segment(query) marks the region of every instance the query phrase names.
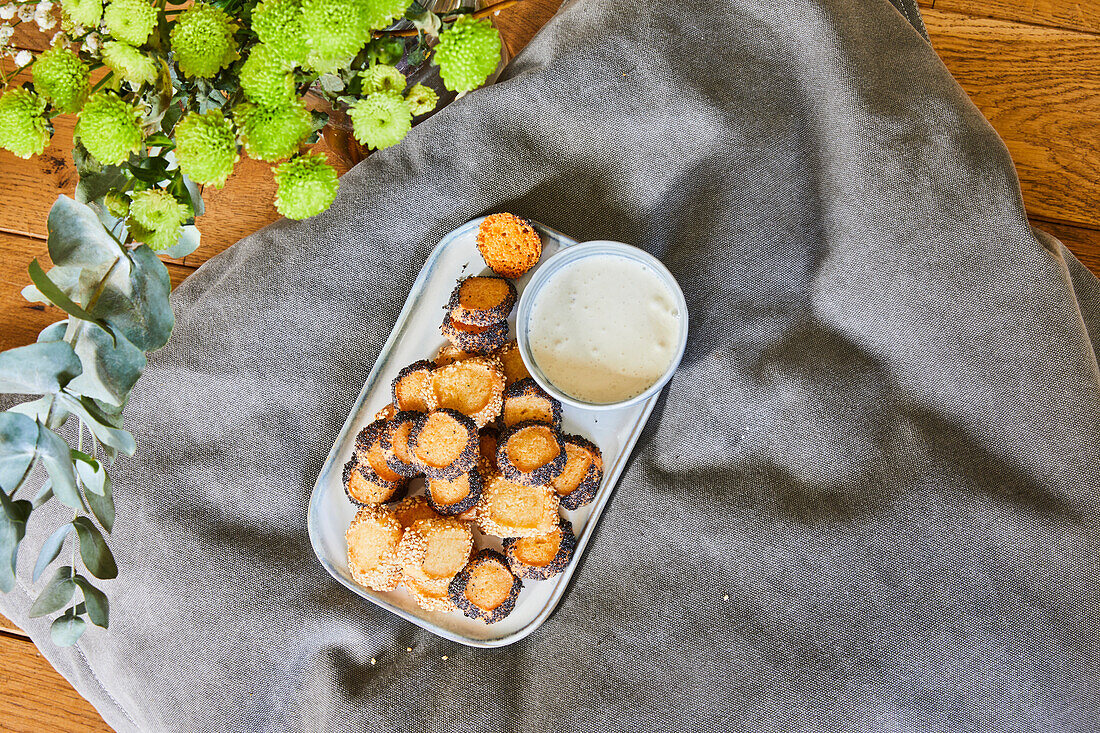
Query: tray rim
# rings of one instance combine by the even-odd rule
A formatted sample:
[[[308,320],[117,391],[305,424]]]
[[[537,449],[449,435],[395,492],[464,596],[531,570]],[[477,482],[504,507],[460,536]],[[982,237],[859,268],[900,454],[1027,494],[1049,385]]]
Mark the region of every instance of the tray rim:
[[[414,306],[414,293],[420,292],[444,249],[471,229],[479,226],[486,216],[475,218],[444,235],[428,256],[412,285],[387,339],[383,345],[320,470],[311,492],[307,513],[307,531],[314,554],[318,561],[335,580],[360,597],[443,638],[471,647],[494,648],[510,645],[531,634],[545,622],[557,607],[566,589],[609,500],[663,389],[645,401],[622,408],[632,410],[641,407],[642,411],[623,444],[624,448],[609,471],[605,471],[602,484],[591,506],[589,520],[577,541],[573,559],[558,578],[557,585],[546,601],[541,611],[526,625],[516,631],[501,637],[483,639],[463,635],[442,627],[429,620],[372,595],[364,588],[344,578],[325,557],[314,519],[319,514],[322,485],[337,460],[337,448],[344,440],[361,410],[368,394],[373,391],[381,370],[383,355],[388,353],[401,334]],[[574,246],[578,241],[550,227],[530,221],[536,229],[558,241],[561,250]],[[600,410],[612,414],[617,411]]]

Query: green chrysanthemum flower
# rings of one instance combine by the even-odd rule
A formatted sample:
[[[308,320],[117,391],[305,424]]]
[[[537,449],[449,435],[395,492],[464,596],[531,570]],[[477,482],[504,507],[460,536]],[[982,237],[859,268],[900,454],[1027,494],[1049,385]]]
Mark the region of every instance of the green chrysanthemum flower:
[[[103,0],[61,0],[61,7],[72,22],[86,27],[93,28],[98,24],[103,15]]]
[[[167,191],[155,189],[147,189],[134,194],[130,203],[127,227],[135,240],[143,242],[156,251],[167,249],[178,242],[182,224],[191,214],[188,206],[179,202]]]
[[[335,198],[338,187],[337,173],[333,167],[327,164],[325,156],[318,154],[307,154],[283,163],[274,168],[274,175],[277,186],[275,205],[278,212],[291,219],[303,219],[320,213],[328,208]]]
[[[414,117],[433,111],[438,103],[438,94],[432,89],[422,84],[415,84],[408,92],[406,100]]]
[[[170,34],[171,48],[181,72],[192,77],[209,78],[238,58],[238,55],[233,36],[238,27],[224,11],[211,5],[201,3],[192,6],[178,16]]]
[[[32,68],[33,80],[35,89],[61,112],[72,113],[79,110],[89,90],[89,67],[73,52],[61,45],[56,45],[39,55]]]
[[[46,104],[45,100],[33,92],[22,88],[13,88],[0,96],[0,147],[8,150],[17,156],[25,159],[42,153],[50,139],[50,133],[43,115]]]
[[[405,89],[407,82],[406,77],[395,67],[388,65],[377,64],[359,73],[362,84],[362,94],[366,95],[378,92],[385,92],[395,94],[401,94]]]
[[[397,19],[403,16],[410,4],[409,0],[362,0],[364,19],[369,29],[381,29],[390,25]]]
[[[142,53],[134,47],[119,41],[107,41],[102,48],[102,61],[107,66],[120,78],[128,82],[134,89],[145,83],[151,83],[155,81],[157,72],[156,66],[151,58]]]
[[[302,0],[302,32],[309,49],[306,62],[309,67],[321,73],[332,72],[344,65],[366,44],[370,36],[370,28],[366,23],[363,11],[362,0]]]
[[[102,91],[91,94],[80,113],[75,130],[75,134],[91,154],[103,164],[116,165],[126,160],[129,154],[138,150],[143,139],[139,122],[141,115],[140,111],[111,92]]]
[[[201,114],[194,112],[188,114],[177,123],[174,132],[177,161],[182,171],[195,182],[204,185],[223,186],[239,157],[233,123],[217,110],[210,110]]]
[[[157,13],[152,4],[146,0],[112,0],[103,13],[103,18],[108,30],[112,36],[133,46],[139,46],[145,43],[153,29],[156,22]]]
[[[252,27],[261,41],[277,51],[289,64],[299,65],[303,64],[309,50],[303,34],[301,7],[300,0],[265,0],[253,9],[251,19]]]
[[[246,151],[251,158],[272,162],[294,155],[302,142],[312,130],[312,117],[298,99],[290,104],[277,107],[265,107],[251,103],[242,103],[232,111]]]
[[[434,56],[435,63],[439,66],[441,77],[447,89],[457,92],[469,91],[483,84],[500,62],[501,40],[498,32],[488,20],[477,20],[467,14],[458,19],[450,29],[442,32]]]
[[[362,144],[372,149],[383,149],[399,143],[411,129],[412,113],[406,101],[399,96],[377,91],[360,100],[347,111],[352,121],[355,138]]]
[[[269,46],[261,43],[253,47],[248,57],[240,69],[239,76],[240,85],[248,99],[258,104],[269,106],[280,106],[292,100],[294,96],[294,87],[293,78],[288,65],[280,54]]]
[[[130,201],[127,195],[116,189],[112,189],[105,194],[104,199],[104,203],[110,215],[120,219],[126,217],[129,213]]]

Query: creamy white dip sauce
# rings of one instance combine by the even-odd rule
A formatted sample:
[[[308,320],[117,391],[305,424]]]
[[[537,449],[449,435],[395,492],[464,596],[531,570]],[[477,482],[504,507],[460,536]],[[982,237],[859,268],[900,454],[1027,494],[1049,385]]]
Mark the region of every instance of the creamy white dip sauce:
[[[679,313],[673,294],[656,273],[641,262],[616,255],[594,255],[576,260],[551,276],[539,291],[532,306],[528,329],[528,342],[534,360],[548,379],[563,392],[582,401],[604,404],[622,401],[641,394],[662,377],[675,357],[679,344]]]

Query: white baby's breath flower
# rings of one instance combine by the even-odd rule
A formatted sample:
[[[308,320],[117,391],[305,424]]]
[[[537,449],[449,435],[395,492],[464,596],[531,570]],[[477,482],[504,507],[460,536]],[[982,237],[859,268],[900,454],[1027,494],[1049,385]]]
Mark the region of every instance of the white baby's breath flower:
[[[101,43],[99,33],[92,32],[85,37],[83,43],[83,49],[88,53],[94,55],[98,53]]]
[[[9,3],[0,7],[0,20],[10,20],[15,16],[17,8],[14,3]]]
[[[33,55],[30,51],[24,50],[20,50],[15,56],[15,64],[20,67],[28,66],[33,60]]]
[[[57,31],[53,36],[51,40],[51,45],[56,45],[60,41],[65,38],[66,35],[64,31]]]
[[[7,25],[0,25],[0,48],[6,46],[10,40],[14,32],[14,27]]]
[[[56,18],[52,15],[53,3],[44,0],[43,2],[39,2],[34,11],[34,19],[39,29],[44,32],[55,26],[57,22]]]
[[[34,6],[28,5],[20,5],[17,12],[20,22],[31,22],[34,20],[35,12]]]

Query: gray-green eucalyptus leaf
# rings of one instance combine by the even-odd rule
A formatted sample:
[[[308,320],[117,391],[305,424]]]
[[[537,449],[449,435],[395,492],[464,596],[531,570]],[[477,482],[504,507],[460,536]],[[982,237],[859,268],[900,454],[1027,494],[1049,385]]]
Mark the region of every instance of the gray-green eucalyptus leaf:
[[[79,540],[81,558],[85,566],[95,577],[102,579],[112,579],[117,577],[117,567],[112,554],[105,540],[97,527],[86,517],[81,516],[73,520],[73,524],[76,528]]]
[[[37,449],[52,483],[55,496],[64,504],[74,509],[82,509],[83,505],[77,488],[75,471],[68,446],[62,438],[45,426],[39,425]]]
[[[51,639],[56,646],[61,647],[73,646],[81,637],[86,629],[86,623],[82,617],[67,613],[59,617],[52,623],[50,631]]]
[[[70,345],[62,340],[31,344],[0,352],[0,392],[19,394],[45,394],[58,391],[82,373],[81,361]]]
[[[85,600],[84,604],[89,620],[94,624],[107,630],[109,622],[109,602],[107,596],[87,579],[78,574],[75,578],[76,584],[82,591]]]
[[[112,532],[115,519],[115,508],[110,477],[107,473],[102,496],[88,491],[85,495],[86,503],[94,516],[108,533]]]
[[[35,458],[39,426],[33,419],[18,412],[9,412],[0,413],[0,488],[8,492],[14,492],[27,474]]]
[[[69,566],[62,566],[47,586],[39,595],[29,609],[28,614],[30,618],[37,618],[61,610],[70,602],[74,595],[77,587],[73,579],[73,568]]]
[[[57,529],[42,545],[32,575],[32,581],[37,582],[47,568],[59,555],[69,534],[73,531],[72,523],[66,523]]]
[[[31,503],[25,500],[14,500],[5,492],[0,491],[0,549],[0,591],[7,592],[14,589],[19,546],[25,534],[27,521],[33,509]]]
[[[82,365],[83,372],[69,383],[67,391],[95,398],[114,405],[121,405],[143,372],[146,365],[146,358],[143,352],[131,343],[124,335],[119,334],[114,341],[109,334],[93,323],[78,323],[73,348]]]
[[[177,243],[168,249],[159,251],[158,254],[163,257],[176,258],[182,258],[194,252],[201,245],[201,236],[198,228],[193,225],[187,225],[182,227],[180,237]]]
[[[59,341],[63,340],[69,323],[67,319],[50,325],[43,329],[39,334],[36,340],[40,343]]]
[[[105,493],[106,484],[109,480],[108,474],[100,462],[90,456],[79,451],[73,450],[71,452],[76,470],[82,484],[86,490],[101,496]]]
[[[57,395],[60,404],[74,414],[78,416],[85,425],[100,442],[130,455],[136,450],[136,444],[132,436],[128,431],[111,426],[105,419],[102,414],[88,398],[81,398],[62,392]]]

